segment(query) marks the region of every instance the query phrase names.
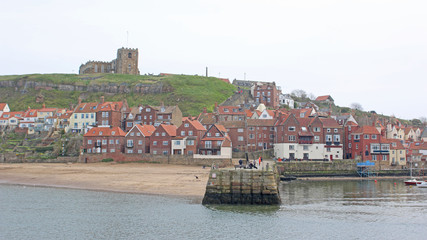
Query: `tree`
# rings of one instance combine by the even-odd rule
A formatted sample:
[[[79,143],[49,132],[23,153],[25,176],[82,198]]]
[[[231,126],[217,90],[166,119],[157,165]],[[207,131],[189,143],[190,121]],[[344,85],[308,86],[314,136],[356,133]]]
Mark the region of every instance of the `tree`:
[[[352,103],[350,106],[351,108],[356,110],[363,111],[363,108],[361,104],[359,103]]]
[[[309,93],[308,96],[309,99],[313,101],[316,99],[315,95],[313,93]]]
[[[291,93],[291,96],[299,98],[305,98],[307,97],[307,93],[303,90],[299,89],[295,90],[294,89]]]
[[[425,116],[419,118],[419,119],[421,122],[423,127],[426,127],[427,125],[427,117],[423,117]]]

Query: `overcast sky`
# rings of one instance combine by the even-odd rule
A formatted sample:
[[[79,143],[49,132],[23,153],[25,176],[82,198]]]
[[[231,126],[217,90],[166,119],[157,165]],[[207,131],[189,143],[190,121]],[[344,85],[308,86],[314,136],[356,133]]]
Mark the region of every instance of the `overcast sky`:
[[[209,68],[209,76],[250,80],[275,81],[286,94],[295,89],[302,89],[315,95],[331,95],[338,106],[349,106],[354,102],[360,103],[365,110],[374,110],[378,113],[409,119],[427,116],[427,1],[423,0],[347,0],[330,1],[326,0],[257,0],[161,1],[105,1],[51,1],[47,0],[29,1],[3,1],[0,10],[0,24],[2,33],[0,39],[0,75],[39,73],[78,73],[79,66],[89,60],[110,61],[116,57],[117,49],[123,47],[139,48],[139,67],[141,74],[152,73],[205,74],[205,66]]]

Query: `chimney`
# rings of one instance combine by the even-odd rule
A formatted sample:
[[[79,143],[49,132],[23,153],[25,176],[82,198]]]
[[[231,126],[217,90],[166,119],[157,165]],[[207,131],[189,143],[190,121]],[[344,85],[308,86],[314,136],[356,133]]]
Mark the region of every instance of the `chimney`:
[[[203,109],[203,113],[207,113],[207,108],[205,106]]]
[[[46,108],[46,106],[43,102],[42,107],[42,108]]]
[[[215,111],[216,111],[218,107],[218,103],[216,101],[215,103]]]
[[[78,97],[78,104],[80,105],[82,101],[81,97]]]
[[[119,106],[116,102],[115,106],[115,110],[118,111],[119,111]]]
[[[105,99],[104,100],[104,96],[101,96],[100,99],[100,104],[103,104]]]

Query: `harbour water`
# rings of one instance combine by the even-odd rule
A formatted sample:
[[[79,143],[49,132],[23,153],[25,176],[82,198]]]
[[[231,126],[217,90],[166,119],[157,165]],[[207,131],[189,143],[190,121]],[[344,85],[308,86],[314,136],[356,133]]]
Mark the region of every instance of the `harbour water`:
[[[412,239],[427,239],[427,189],[405,186],[401,180],[362,181],[356,180],[329,181],[296,181],[280,184],[282,202],[281,206],[203,206],[190,200],[147,195],[22,186],[0,185],[0,239],[247,239]]]

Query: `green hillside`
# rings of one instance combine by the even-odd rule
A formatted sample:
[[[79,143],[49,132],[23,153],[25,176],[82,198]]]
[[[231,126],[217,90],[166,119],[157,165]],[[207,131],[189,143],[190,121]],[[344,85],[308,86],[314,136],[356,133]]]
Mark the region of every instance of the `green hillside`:
[[[0,102],[7,102],[13,111],[25,110],[29,107],[34,108],[39,108],[45,103],[47,107],[54,107],[67,108],[72,104],[77,104],[79,95],[85,102],[94,101],[98,101],[100,96],[105,96],[105,101],[117,101],[127,99],[129,106],[136,106],[139,104],[146,104],[159,105],[163,101],[165,105],[178,105],[182,111],[184,115],[194,115],[199,114],[205,106],[211,112],[216,102],[221,103],[234,93],[235,87],[216,78],[212,77],[193,76],[185,75],[169,75],[165,76],[153,75],[140,75],[136,76],[132,75],[108,74],[79,75],[73,74],[31,74],[29,75],[16,75],[0,76],[0,81],[13,81],[19,82],[32,81],[43,82],[53,84],[63,84],[79,86],[84,86],[108,84],[114,84],[118,85],[123,84],[132,87],[138,84],[146,84],[163,83],[163,88],[169,89],[166,93],[148,94],[135,93],[117,94],[99,92],[67,91],[63,91],[57,90],[55,86],[51,89],[37,89],[22,86],[18,87],[0,87]],[[45,101],[42,103],[36,103],[37,96],[42,96]]]

